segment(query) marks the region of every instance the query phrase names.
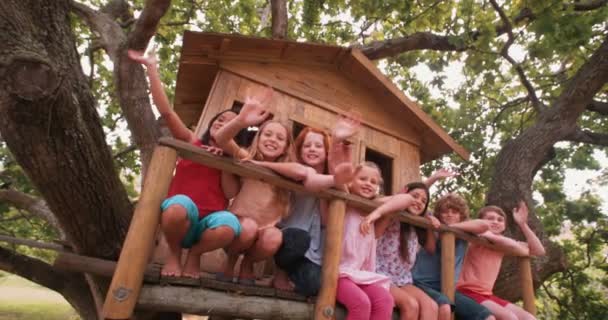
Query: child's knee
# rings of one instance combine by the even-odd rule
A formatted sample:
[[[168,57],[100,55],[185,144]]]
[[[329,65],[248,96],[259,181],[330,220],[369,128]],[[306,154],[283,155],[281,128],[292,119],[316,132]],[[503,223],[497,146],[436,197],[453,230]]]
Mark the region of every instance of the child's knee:
[[[443,304],[439,306],[438,307],[438,311],[439,319],[449,319],[449,318],[451,315],[451,306],[448,304]]]
[[[399,298],[394,300],[395,303],[402,313],[403,312],[417,314],[419,313],[419,305],[417,301],[413,297],[407,296],[400,296]]]
[[[277,251],[280,246],[282,242],[282,234],[280,230],[276,228],[270,228],[263,230],[263,235],[260,235],[261,239],[260,239],[263,250],[269,252],[273,253]]]
[[[241,218],[239,219],[241,226],[241,232],[239,238],[245,240],[250,240],[255,238],[257,234],[258,229],[258,225],[257,224],[253,219],[247,218]]]

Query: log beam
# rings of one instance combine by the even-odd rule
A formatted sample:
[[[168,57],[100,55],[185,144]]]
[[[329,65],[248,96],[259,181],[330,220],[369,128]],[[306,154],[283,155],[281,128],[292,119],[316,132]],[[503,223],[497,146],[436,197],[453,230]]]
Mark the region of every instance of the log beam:
[[[159,146],[154,151],[149,171],[144,183],[142,194],[134,213],[119,259],[116,271],[113,277],[112,282],[107,294],[103,309],[103,318],[114,319],[127,319],[131,317],[136,303],[143,280],[144,272],[153,248],[155,232],[159,223],[161,202],[167,194],[175,166],[177,157],[175,150],[167,147]]]

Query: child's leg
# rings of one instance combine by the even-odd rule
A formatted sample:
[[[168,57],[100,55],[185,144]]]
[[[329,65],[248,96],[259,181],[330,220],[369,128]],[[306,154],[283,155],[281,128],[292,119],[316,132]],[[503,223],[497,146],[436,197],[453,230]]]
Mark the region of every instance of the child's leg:
[[[393,298],[389,291],[383,287],[379,285],[376,284],[366,285],[360,287],[366,293],[369,298],[371,306],[370,320],[382,320],[391,319],[395,303]]]
[[[366,293],[356,284],[347,278],[339,278],[338,280],[336,296],[336,300],[345,306],[347,310],[347,315],[346,320],[370,320],[371,310],[372,306],[371,305],[370,299]]]
[[[241,217],[240,216],[239,221],[241,225],[241,232],[239,236],[226,247],[224,249],[228,256],[227,260],[224,267],[223,275],[226,277],[232,277],[234,274],[234,268],[240,254],[252,246],[252,245],[256,239],[258,227],[256,222],[253,219]]]
[[[531,314],[522,308],[517,305],[510,303],[505,307],[505,308],[509,310],[515,314],[519,320],[536,320],[536,318]]]
[[[395,305],[399,308],[400,316],[400,320],[417,320],[419,317],[419,306],[415,298],[409,295],[406,291],[402,290],[402,288],[394,286],[391,286],[389,290],[394,299]]]
[[[261,261],[273,256],[276,252],[281,244],[282,238],[282,233],[277,227],[270,227],[258,231],[258,235],[253,245],[246,251],[241,264],[239,278],[244,279],[250,279],[254,278],[253,269],[253,264],[256,262]]]
[[[198,278],[200,273],[200,257],[202,253],[225,247],[229,245],[234,239],[240,235],[241,230],[241,226],[235,215],[227,211],[218,211],[210,214],[198,222],[198,228],[197,232],[200,232],[200,237],[197,242],[189,251],[183,270],[183,275],[187,277]]]
[[[490,300],[486,300],[481,303],[481,304],[490,310],[491,313],[495,316],[497,320],[518,320],[517,315],[506,308],[501,306],[495,302]]]
[[[310,237],[309,233],[303,230],[295,228],[287,228],[282,230],[282,243],[278,250],[274,256],[274,260],[277,267],[272,283],[274,288],[284,290],[293,291],[295,286],[293,282],[290,281],[288,274],[294,272],[305,259],[305,254],[310,245]]]
[[[438,320],[450,320],[452,313],[452,306],[449,298],[439,291],[432,288],[421,283],[416,283],[415,287],[419,289],[426,295],[435,303],[438,305]],[[459,319],[466,320],[486,320],[482,318],[468,317],[465,316]],[[479,307],[484,309],[489,313],[485,307],[478,305]],[[456,298],[456,303],[458,300]],[[455,317],[458,319],[460,317]],[[475,302],[471,300],[473,303]]]
[[[496,320],[489,309],[457,290],[455,293],[455,298],[454,302],[456,307],[455,312],[456,319],[473,320]]]
[[[181,263],[182,241],[186,236],[189,229],[192,223],[189,215],[193,215],[194,221],[198,221],[198,210],[193,202],[187,196],[181,195],[176,195],[163,201],[161,205],[161,229],[164,235],[168,245],[170,253],[161,271],[161,275],[166,276],[181,276],[182,272]]]
[[[438,306],[436,302],[431,299],[428,295],[418,288],[411,284],[403,286],[402,290],[406,292],[409,296],[414,297],[419,307],[420,312],[419,314],[420,320],[433,320],[438,319]]]

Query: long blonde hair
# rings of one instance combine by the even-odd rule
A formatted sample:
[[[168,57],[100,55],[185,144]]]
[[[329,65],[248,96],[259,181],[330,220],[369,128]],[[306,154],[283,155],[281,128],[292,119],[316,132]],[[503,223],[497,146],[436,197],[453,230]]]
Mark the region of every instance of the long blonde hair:
[[[292,135],[290,128],[280,121],[272,120],[267,120],[259,126],[259,128],[251,144],[248,149],[248,156],[243,159],[248,160],[252,159],[261,161],[264,160],[262,155],[258,148],[259,137],[266,126],[272,123],[277,123],[286,129],[286,144],[284,152],[273,162],[292,162],[296,160],[294,149],[294,145]],[[273,189],[276,190],[277,201],[285,207],[285,211],[281,214],[283,218],[288,217],[290,201],[289,193],[286,189],[279,188],[273,185]]]
[[[273,120],[268,120],[261,124],[251,144],[248,149],[248,155],[244,160],[258,160],[262,161],[264,159],[258,148],[259,137],[265,127],[271,123],[276,123],[282,126],[286,131],[286,137],[287,141],[285,149],[282,155],[281,155],[273,162],[292,162],[296,159],[293,146],[294,144],[290,128],[283,123],[279,121]]]

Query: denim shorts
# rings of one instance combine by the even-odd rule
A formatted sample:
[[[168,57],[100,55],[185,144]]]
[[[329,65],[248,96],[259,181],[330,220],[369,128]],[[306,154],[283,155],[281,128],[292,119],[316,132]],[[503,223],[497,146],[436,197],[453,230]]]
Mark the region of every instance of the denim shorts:
[[[181,242],[181,248],[190,248],[198,242],[203,232],[208,229],[214,229],[223,226],[231,227],[236,237],[240,236],[241,229],[241,225],[238,219],[233,213],[226,211],[219,211],[211,213],[199,220],[199,212],[197,207],[191,199],[184,195],[176,195],[164,200],[161,205],[161,209],[163,212],[169,207],[173,205],[179,205],[186,209],[188,218],[190,222],[190,226]]]

